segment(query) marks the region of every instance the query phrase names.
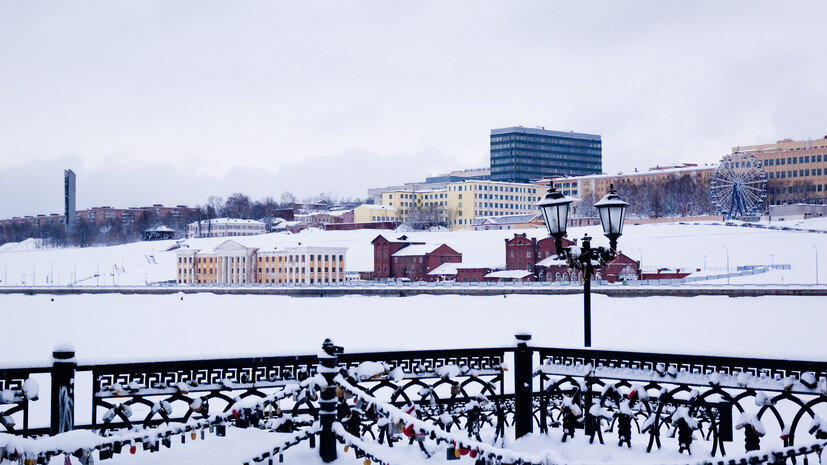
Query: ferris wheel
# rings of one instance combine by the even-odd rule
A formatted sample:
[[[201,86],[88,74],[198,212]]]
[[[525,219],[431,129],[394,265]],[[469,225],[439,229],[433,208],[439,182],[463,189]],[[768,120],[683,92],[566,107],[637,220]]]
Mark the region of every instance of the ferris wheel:
[[[758,214],[763,211],[766,194],[766,183],[767,175],[763,168],[762,162],[750,154],[736,153],[724,157],[711,180],[711,194],[718,211],[728,219]]]

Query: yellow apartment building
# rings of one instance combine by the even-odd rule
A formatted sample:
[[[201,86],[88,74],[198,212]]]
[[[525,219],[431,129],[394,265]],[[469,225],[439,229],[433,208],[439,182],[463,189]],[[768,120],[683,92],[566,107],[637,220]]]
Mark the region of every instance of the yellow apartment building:
[[[655,167],[643,172],[592,175],[575,177],[563,177],[542,181],[538,184],[551,185],[563,194],[583,199],[593,195],[595,199],[599,199],[609,192],[611,185],[619,186],[623,184],[636,185],[653,182],[661,182],[687,175],[702,181],[708,181],[713,177],[717,166],[700,166],[693,164],[685,163],[680,165],[661,167]]]
[[[398,210],[392,206],[377,204],[363,204],[354,208],[354,223],[364,223],[377,222],[392,221],[396,222],[400,221]]]
[[[229,239],[208,252],[199,249],[185,248],[176,250],[177,260],[177,283],[201,285],[250,284],[324,284],[337,283],[345,280],[345,264],[346,248],[338,247],[313,247],[307,246],[289,247],[265,250],[253,247],[247,247]]]
[[[822,139],[796,141],[791,139],[784,139],[775,143],[736,147],[732,147],[732,154],[751,154],[761,161],[764,169],[767,173],[768,189],[771,203],[778,205],[790,202],[799,202],[806,199],[813,200],[822,200],[827,198],[827,136]]]
[[[414,208],[436,208],[438,213],[444,216],[450,229],[472,229],[472,221],[476,218],[533,213],[537,211],[536,203],[545,193],[545,187],[532,184],[501,182],[481,180],[470,180],[458,182],[448,183],[445,188],[422,190],[402,190],[382,193],[382,206],[393,208],[397,212],[399,221],[404,221]],[[355,213],[355,222],[361,222]]]

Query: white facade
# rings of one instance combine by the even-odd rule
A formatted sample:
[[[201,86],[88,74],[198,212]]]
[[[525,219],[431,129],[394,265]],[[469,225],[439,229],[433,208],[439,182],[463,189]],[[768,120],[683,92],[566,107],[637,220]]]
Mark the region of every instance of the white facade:
[[[266,233],[266,225],[262,222],[254,220],[250,220],[230,218],[217,218],[190,223],[188,226],[188,237],[194,238],[217,237],[227,237],[256,235]]]

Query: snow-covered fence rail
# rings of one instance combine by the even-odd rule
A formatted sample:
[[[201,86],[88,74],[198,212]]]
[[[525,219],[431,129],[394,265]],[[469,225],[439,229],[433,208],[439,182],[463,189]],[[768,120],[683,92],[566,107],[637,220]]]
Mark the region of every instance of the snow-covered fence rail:
[[[535,430],[549,435],[556,428],[568,437],[581,430],[602,440],[604,432],[623,444],[636,431],[660,447],[661,430],[675,434],[681,449],[688,450],[694,431],[711,441],[713,454],[724,453],[723,447],[744,430],[747,451],[767,432],[777,432],[779,448],[810,439],[827,440],[827,425],[817,413],[827,406],[827,362],[724,357],[533,347],[528,345],[529,335],[520,335],[517,347],[354,353],[331,350],[313,355],[84,365],[76,366],[73,351],[56,351],[55,366],[0,369],[1,394],[0,418],[7,431],[29,437],[82,428],[103,439],[74,449],[82,454],[96,450],[104,457],[128,443],[123,434],[143,435],[128,440],[157,448],[157,437],[229,425],[262,427],[297,434],[290,445],[305,437],[313,442],[318,428],[320,451],[335,455],[336,437],[377,458],[383,453],[376,445],[401,439],[422,440],[432,434],[443,439],[432,446],[472,449],[488,458],[509,453],[481,446],[484,436],[501,448],[506,428],[515,428],[518,437]],[[39,455],[63,453],[59,450],[26,443],[25,447]],[[29,407],[39,404],[40,420],[51,417],[51,421],[31,425]],[[278,443],[253,460],[272,457],[284,448]],[[49,382],[51,393],[38,393],[36,378]],[[754,463],[777,463],[756,458]],[[88,406],[74,412],[74,405]]]
[[[700,430],[703,437],[712,438],[712,455],[719,451],[724,454],[724,443],[734,440],[733,427],[744,430],[746,451],[755,450],[766,433],[767,418],[783,446],[793,446],[797,435],[819,440],[827,439],[827,422],[823,422],[817,411],[827,403],[827,362],[780,360],[568,349],[539,348],[540,364],[536,371],[540,392],[535,411],[541,431],[546,431],[548,422],[557,412],[557,419],[571,424],[577,417],[592,440],[596,434],[602,443],[602,421],[611,427],[618,426],[618,435],[628,441],[632,435],[631,423],[637,424],[637,433],[649,436],[648,452],[656,445],[661,448],[660,431],[663,427],[678,435],[682,448],[690,448],[694,430]]]
[[[91,429],[129,427],[138,422],[146,426],[172,421],[186,421],[194,414],[208,415],[217,411],[227,411],[237,399],[254,398],[266,398],[266,392],[277,392],[299,384],[314,375],[316,356],[265,357],[136,363],[104,364],[77,367],[79,372],[87,371],[91,373],[93,385]],[[308,398],[296,401],[295,414],[301,408],[313,410],[317,408]],[[140,413],[146,413],[144,418],[131,418],[136,407],[143,407]]]

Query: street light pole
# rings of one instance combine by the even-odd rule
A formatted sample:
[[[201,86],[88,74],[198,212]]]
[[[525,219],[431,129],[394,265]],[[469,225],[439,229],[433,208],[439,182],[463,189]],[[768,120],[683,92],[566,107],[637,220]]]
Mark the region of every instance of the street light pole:
[[[609,239],[610,248],[598,247],[592,248],[590,243],[591,239],[588,235],[584,235],[579,251],[573,252],[571,247],[562,247],[562,240],[566,233],[569,210],[574,199],[565,196],[554,188],[549,189],[545,197],[537,204],[541,211],[544,221],[549,233],[554,239],[556,255],[566,261],[568,266],[577,270],[582,270],[584,282],[584,347],[591,347],[591,308],[590,301],[591,277],[595,266],[600,267],[615,259],[617,255],[617,240],[622,234],[623,221],[628,204],[619,197],[611,184],[610,192],[594,205],[597,208],[605,236]]]
[[[640,256],[640,260],[638,266],[642,277],[643,268],[642,264],[643,262],[643,254],[641,249],[638,249]]]
[[[590,284],[592,269],[591,259],[589,257],[591,249],[590,246],[590,237],[587,235],[583,237],[581,249],[584,256],[588,258],[583,268],[584,280],[584,347],[591,347],[591,314],[590,291]]]
[[[727,283],[729,286],[730,282],[730,271],[729,254],[728,249],[725,245],[723,248],[725,249],[726,253],[726,263]]]
[[[818,248],[813,244],[812,246],[815,250],[815,284],[817,285],[819,284],[819,280],[818,273],[819,272],[818,265]]]

